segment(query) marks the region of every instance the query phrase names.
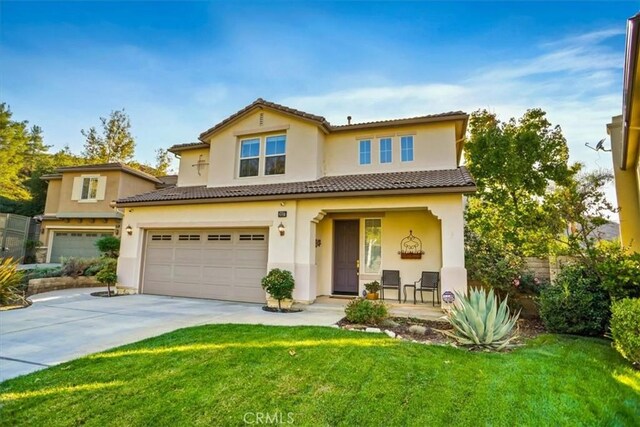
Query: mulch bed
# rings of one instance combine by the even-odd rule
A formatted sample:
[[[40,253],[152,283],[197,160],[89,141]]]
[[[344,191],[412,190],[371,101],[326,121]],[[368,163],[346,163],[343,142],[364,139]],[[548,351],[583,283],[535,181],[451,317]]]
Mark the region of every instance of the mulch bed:
[[[98,297],[104,297],[109,298],[123,296],[127,295],[125,294],[119,294],[114,291],[111,292],[111,296],[107,291],[100,291],[98,292],[94,292],[90,294],[91,296]]]
[[[452,330],[453,328],[447,321],[441,321],[427,320],[415,318],[394,317],[389,319],[392,322],[384,322],[380,325],[368,325],[354,324],[343,318],[336,324],[341,328],[349,330],[363,330],[367,328],[376,328],[393,332],[398,336],[406,340],[435,344],[448,345],[455,344],[454,340],[439,332],[439,330]],[[526,340],[533,338],[540,334],[545,332],[544,327],[539,319],[535,320],[527,319],[519,319],[517,326],[518,328],[519,338],[513,342],[521,344]],[[415,326],[420,326],[426,328],[422,334],[422,328],[415,328]]]
[[[264,311],[276,313],[298,313],[302,311],[301,309],[296,309],[292,308],[288,309],[284,308],[280,309],[276,307],[273,307],[263,306],[262,309]]]

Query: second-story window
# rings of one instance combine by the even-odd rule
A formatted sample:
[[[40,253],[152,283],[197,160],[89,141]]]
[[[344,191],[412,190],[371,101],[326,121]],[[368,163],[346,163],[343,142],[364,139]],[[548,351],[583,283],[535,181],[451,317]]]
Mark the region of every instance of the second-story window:
[[[98,181],[98,177],[85,177],[83,180],[81,195],[80,200],[95,200],[97,197]]]
[[[413,161],[414,157],[413,152],[413,136],[401,136],[401,162],[408,162]]]
[[[380,163],[392,163],[392,138],[383,138],[379,140],[380,158]]]
[[[266,137],[265,162],[264,174],[267,175],[285,174],[286,154],[286,135],[281,135],[277,136]]]
[[[254,138],[241,141],[240,160],[239,176],[241,177],[258,176],[259,172],[260,144],[260,138]]]
[[[360,140],[359,145],[359,163],[362,165],[366,165],[371,163],[371,141],[369,140]]]

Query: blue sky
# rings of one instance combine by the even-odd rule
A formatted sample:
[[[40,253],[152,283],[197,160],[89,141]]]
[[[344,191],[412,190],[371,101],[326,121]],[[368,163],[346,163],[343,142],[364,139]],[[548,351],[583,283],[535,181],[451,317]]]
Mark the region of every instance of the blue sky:
[[[568,139],[573,160],[582,161],[590,167],[611,167],[608,153],[596,153],[583,146],[606,136],[606,123],[621,110],[621,85],[626,19],[638,11],[639,2],[331,2],[43,2],[0,2],[0,99],[10,105],[16,119],[27,120],[44,128],[45,141],[58,149],[67,144],[78,153],[84,144],[80,130],[99,123],[99,117],[124,107],[131,117],[139,160],[151,161],[155,148],[196,140],[199,133],[259,97],[324,116],[334,124],[344,123],[348,114],[358,121],[429,114],[453,110],[491,109],[504,119],[520,115],[529,107],[542,107],[553,123],[561,125]]]

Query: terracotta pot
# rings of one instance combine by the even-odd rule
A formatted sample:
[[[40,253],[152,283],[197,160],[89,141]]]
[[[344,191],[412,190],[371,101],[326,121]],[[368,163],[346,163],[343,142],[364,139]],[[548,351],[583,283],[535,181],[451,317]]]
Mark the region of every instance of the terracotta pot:
[[[366,299],[371,300],[378,300],[378,294],[377,292],[375,293],[368,292],[366,296]]]

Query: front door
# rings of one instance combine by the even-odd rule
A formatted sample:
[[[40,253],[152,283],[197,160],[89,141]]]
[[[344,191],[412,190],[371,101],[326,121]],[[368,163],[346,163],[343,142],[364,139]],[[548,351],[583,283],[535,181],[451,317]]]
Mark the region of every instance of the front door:
[[[359,220],[336,220],[334,223],[334,256],[333,293],[340,295],[358,295],[358,270],[359,248]]]

